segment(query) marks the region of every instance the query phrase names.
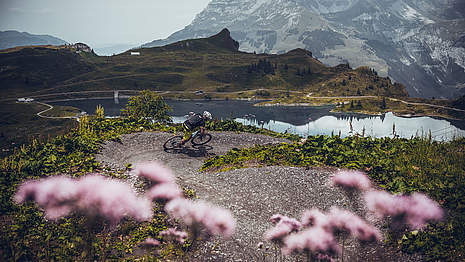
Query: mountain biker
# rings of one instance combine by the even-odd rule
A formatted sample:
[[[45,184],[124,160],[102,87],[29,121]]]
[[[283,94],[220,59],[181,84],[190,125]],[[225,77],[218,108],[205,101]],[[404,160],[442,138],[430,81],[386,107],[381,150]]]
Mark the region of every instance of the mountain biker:
[[[183,123],[184,133],[183,139],[179,145],[179,146],[183,146],[191,137],[193,132],[200,128],[201,135],[204,135],[205,131],[205,125],[207,120],[211,120],[212,116],[210,112],[206,111],[205,111],[201,114],[190,114],[189,118]]]

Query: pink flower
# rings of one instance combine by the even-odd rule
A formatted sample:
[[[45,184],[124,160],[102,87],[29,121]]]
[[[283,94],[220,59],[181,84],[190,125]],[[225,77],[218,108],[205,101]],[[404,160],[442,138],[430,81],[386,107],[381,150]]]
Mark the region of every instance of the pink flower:
[[[25,201],[32,200],[36,201],[40,205],[48,204],[51,205],[59,205],[64,202],[66,202],[76,197],[76,182],[72,179],[68,177],[64,176],[56,176],[37,180],[24,182],[19,188],[15,196],[15,201],[18,203],[22,203]]]
[[[370,191],[365,193],[364,197],[366,204],[367,208],[380,218],[387,216],[397,215],[403,212],[407,209],[407,201],[403,201],[399,198],[387,192],[383,191]]]
[[[270,241],[282,241],[284,237],[285,237],[290,234],[290,233],[299,231],[301,229],[302,225],[300,222],[295,219],[280,215],[281,214],[276,214],[271,217],[271,222],[276,223],[275,227],[272,228],[265,233],[265,238]]]
[[[56,177],[51,177],[34,181],[28,181],[23,183],[19,188],[14,198],[17,203],[22,203],[26,201],[35,201],[38,205],[44,209],[46,218],[54,220],[67,215],[72,211],[72,206],[77,197],[77,190],[78,190],[76,182],[72,179],[64,176],[54,176]]]
[[[191,226],[194,222],[194,220],[191,213],[193,208],[193,201],[182,198],[177,198],[168,202],[165,207],[165,211],[172,217],[174,218],[183,220],[188,226]]]
[[[81,178],[79,182],[78,200],[76,204],[81,211],[91,214],[101,215],[113,223],[117,223],[124,217],[129,216],[134,218],[139,221],[146,221],[152,218],[152,204],[150,200],[146,198],[138,197],[129,185],[114,179],[109,179],[99,175],[90,175]]]
[[[210,206],[209,210],[203,218],[202,222],[209,232],[214,235],[222,235],[227,238],[231,237],[234,233],[235,229],[235,221],[232,216],[232,214],[228,210],[218,207]]]
[[[293,228],[290,225],[282,223],[283,224],[278,224],[274,227],[269,230],[265,233],[265,239],[269,240],[270,241],[281,241],[287,236],[291,233],[293,232]]]
[[[358,171],[350,171],[346,170],[348,171],[341,171],[337,173],[333,178],[332,176],[332,181],[335,186],[339,186],[348,191],[355,190],[365,191],[371,188],[371,182],[369,178],[363,173]]]
[[[150,163],[142,164],[136,167],[136,173],[139,177],[143,177],[148,179],[157,184],[160,183],[169,183],[174,184],[175,182],[175,177],[170,169],[167,168],[158,162],[152,162]]]
[[[421,193],[415,193],[410,196],[395,196],[383,191],[372,191],[365,194],[365,200],[368,210],[372,211],[374,214],[381,218],[388,216],[392,217],[393,221],[396,226],[406,223],[412,228],[416,229],[420,229],[425,226],[427,222],[441,220],[443,216],[443,212],[437,203]]]
[[[439,207],[438,203],[430,199],[426,195],[419,193],[415,193],[410,196],[409,203],[410,208],[407,211],[407,215],[406,219],[411,228],[416,229],[420,229],[424,227],[429,221],[438,221],[442,220],[443,216],[443,210]]]
[[[271,223],[276,224],[280,222],[283,217],[281,214],[275,214],[270,218],[270,222],[273,222]]]
[[[152,247],[156,247],[160,245],[160,242],[159,241],[152,238],[147,238],[145,241],[140,243],[143,247],[148,248]]]
[[[34,200],[45,212],[47,218],[52,219],[57,219],[67,215],[73,211],[81,212],[87,215],[94,216],[102,216],[113,223],[117,223],[124,217],[129,216],[141,221],[149,220],[152,216],[152,206],[150,200],[138,197],[127,184],[98,175],[89,175],[78,180],[69,178],[62,176],[45,178],[35,181],[24,182],[19,188],[15,196],[15,201],[21,203],[27,200]]]
[[[231,237],[235,230],[235,221],[231,214],[228,210],[218,207],[212,205],[202,201],[194,202],[194,201],[178,198],[170,201],[165,207],[166,212],[175,218],[181,219],[189,226],[195,227],[202,226],[210,235],[223,235],[226,237]]]
[[[169,183],[162,183],[156,185],[150,189],[149,190],[146,194],[149,199],[154,200],[158,199],[163,200],[169,200],[167,201],[177,198],[179,198],[183,196],[182,192],[179,187],[175,184]]]
[[[330,230],[334,232],[343,231],[348,232],[352,236],[361,241],[366,242],[375,242],[381,240],[381,234],[379,230],[375,227],[369,224],[362,219],[358,216],[346,210],[343,210],[336,207],[332,207],[329,213],[329,224],[327,225]]]
[[[284,239],[284,246],[282,250],[284,254],[288,255],[292,253],[309,252],[316,254],[320,253],[332,255],[333,254],[340,254],[342,250],[340,246],[335,239],[332,233],[325,230],[321,227],[312,227],[295,234],[293,234]]]
[[[182,244],[184,243],[188,236],[186,232],[182,231],[178,231],[174,228],[168,228],[167,230],[163,231],[160,232],[160,236],[165,237],[163,238],[173,239],[179,243]]]
[[[321,227],[327,225],[329,222],[328,216],[320,211],[319,209],[313,209],[309,210],[305,210],[301,218],[302,225],[306,227],[318,226]]]

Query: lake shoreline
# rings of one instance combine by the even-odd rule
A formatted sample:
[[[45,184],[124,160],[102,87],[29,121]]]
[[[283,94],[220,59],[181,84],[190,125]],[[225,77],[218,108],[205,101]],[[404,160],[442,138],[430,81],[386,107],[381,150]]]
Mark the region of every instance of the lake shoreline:
[[[204,111],[210,111],[216,119],[232,119],[243,124],[263,127],[278,132],[290,132],[300,135],[313,135],[337,133],[341,131],[343,135],[349,135],[349,122],[353,122],[353,127],[356,132],[361,132],[365,126],[368,136],[381,137],[390,135],[394,122],[399,134],[403,137],[409,138],[413,135],[428,131],[435,132],[446,127],[448,131],[452,132],[458,136],[465,136],[465,121],[447,119],[436,116],[407,115],[388,112],[383,114],[362,112],[337,112],[334,105],[307,105],[295,104],[291,106],[282,105],[266,106],[256,106],[256,104],[265,101],[256,99],[244,99],[236,100],[214,99],[209,100],[201,99],[192,100],[166,99],[167,104],[174,110],[168,114],[178,119],[175,121],[183,121],[188,112],[195,112],[200,113]],[[106,116],[118,116],[127,103],[128,99],[119,99],[117,104],[113,98],[100,100],[94,99],[83,99],[53,103],[55,105],[73,106],[91,114],[95,111],[97,105],[103,106]],[[445,139],[451,135],[440,133]]]
[[[332,110],[329,112],[337,114],[340,113],[365,115],[378,116],[391,112],[396,116],[404,118],[408,118],[429,117],[442,119],[449,120],[460,121],[464,121],[465,119],[455,118],[451,116],[439,114],[427,114],[417,113],[415,114],[398,112],[394,111],[387,111],[383,113],[381,112],[359,111],[360,112],[354,111],[338,111]],[[275,103],[273,104],[269,103],[264,104],[254,104],[254,106],[259,107],[318,107],[331,106],[335,107],[335,104],[321,104],[317,105],[310,103]]]

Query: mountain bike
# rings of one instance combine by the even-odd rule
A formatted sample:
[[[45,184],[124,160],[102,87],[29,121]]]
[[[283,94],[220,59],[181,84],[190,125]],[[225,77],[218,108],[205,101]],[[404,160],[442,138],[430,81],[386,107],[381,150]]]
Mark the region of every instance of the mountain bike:
[[[198,130],[192,135],[190,139],[186,141],[187,144],[190,140],[192,144],[195,148],[195,146],[204,145],[209,142],[212,138],[211,134],[206,133],[208,134],[201,135],[200,130]],[[178,148],[184,136],[178,135],[170,138],[164,143],[163,148],[166,150],[170,150]]]

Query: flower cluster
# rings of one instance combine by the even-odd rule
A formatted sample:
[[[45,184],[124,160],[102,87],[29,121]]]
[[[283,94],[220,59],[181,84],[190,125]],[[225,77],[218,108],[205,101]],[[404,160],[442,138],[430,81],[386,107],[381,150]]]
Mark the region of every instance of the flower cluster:
[[[370,189],[371,187],[371,182],[369,178],[363,173],[358,171],[353,171],[346,170],[338,172],[332,179],[333,185],[340,187],[348,191],[365,191]]]
[[[183,197],[182,192],[178,185],[175,182],[175,177],[171,170],[165,167],[157,162],[152,162],[137,166],[136,171],[137,176],[148,179],[153,185],[146,194],[149,199],[154,200],[160,200],[169,201],[173,199]]]
[[[281,245],[283,253],[287,254],[304,252],[309,254],[315,258],[323,256],[327,258],[341,254],[342,248],[336,240],[337,236],[342,234],[343,237],[350,236],[364,243],[382,241],[381,232],[375,227],[353,213],[336,207],[333,207],[326,213],[314,208],[303,212],[300,221],[278,214],[271,217],[271,222],[277,225],[265,233],[265,238]],[[375,191],[372,187],[371,181],[364,173],[356,171],[340,171],[331,179],[334,186],[340,187],[350,193],[358,191],[363,191],[367,209],[382,218],[390,216],[396,226],[406,224],[415,229],[419,229],[425,226],[427,222],[441,220],[444,213],[437,203],[420,193],[415,193],[409,196],[395,196],[383,191]]]
[[[266,232],[265,237],[268,240],[278,242],[282,241],[286,236],[293,232],[297,232],[301,229],[302,225],[302,223],[295,219],[280,215],[281,214],[276,214],[276,215],[271,216],[270,221],[275,224],[275,227],[271,229]]]
[[[161,200],[168,201],[165,207],[166,212],[172,217],[183,220],[185,224],[189,226],[194,231],[204,228],[209,235],[223,235],[228,238],[234,233],[235,227],[235,221],[229,211],[202,201],[193,201],[183,198],[182,192],[175,182],[175,177],[171,171],[157,162],[140,165],[136,169],[137,176],[149,179],[154,184],[145,195],[152,200]],[[172,236],[174,231],[169,230],[163,234]],[[178,242],[184,242],[184,240],[179,239]]]
[[[440,221],[443,217],[443,211],[436,202],[430,199],[426,195],[419,193],[415,193],[409,196],[403,195],[393,195],[384,191],[373,191],[365,193],[365,200],[367,208],[376,215],[381,218],[388,216],[392,218],[394,225],[399,226],[405,223],[414,229],[422,229],[429,221]]]
[[[234,233],[235,227],[235,221],[231,213],[227,210],[202,201],[193,201],[186,199],[178,198],[169,202],[165,207],[166,212],[171,216],[175,218],[180,219],[189,226],[195,228],[202,227],[210,235],[223,235],[226,237],[230,237]]]
[[[159,235],[163,237],[164,239],[173,240],[177,241],[178,243],[183,244],[187,238],[188,237],[187,233],[183,231],[179,231],[174,228],[167,228],[169,229],[160,232]]]
[[[363,242],[373,242],[381,240],[381,234],[377,228],[369,224],[359,217],[351,212],[334,207],[332,207],[330,211],[326,214],[317,209],[305,210],[302,215],[300,221],[280,215],[274,215],[271,219],[272,223],[277,221],[277,225],[265,234],[265,239],[273,241],[277,241],[283,245],[282,250],[284,254],[288,254],[302,252],[310,252],[314,254],[320,254],[335,255],[340,254],[342,249],[336,240],[335,236],[339,233],[345,233]]]
[[[157,240],[152,238],[149,238],[145,239],[145,241],[141,242],[140,245],[145,248],[149,248],[156,247],[160,245],[160,242]]]
[[[132,217],[139,221],[146,221],[152,218],[152,205],[150,200],[144,197],[138,197],[129,185],[114,179],[110,179],[100,175],[88,175],[78,179],[74,179],[63,176],[50,177],[38,180],[25,182],[19,188],[15,196],[15,200],[18,204],[30,200],[35,201],[40,207],[44,209],[46,217],[53,220],[60,218],[69,214],[74,211],[83,213],[89,216],[101,216],[113,223],[117,223],[125,217]]]

